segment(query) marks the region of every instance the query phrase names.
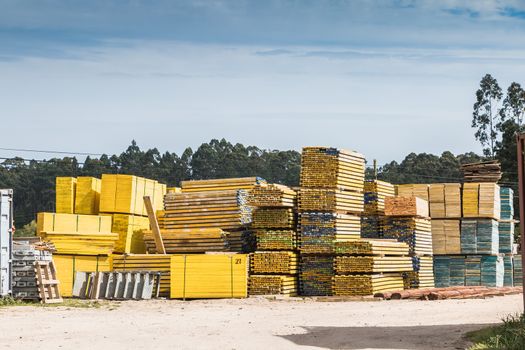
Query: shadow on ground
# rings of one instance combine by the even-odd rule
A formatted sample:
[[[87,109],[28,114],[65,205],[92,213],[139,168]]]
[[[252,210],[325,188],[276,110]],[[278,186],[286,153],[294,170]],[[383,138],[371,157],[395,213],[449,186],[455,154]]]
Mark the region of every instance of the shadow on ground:
[[[465,325],[445,325],[400,327],[303,327],[307,332],[303,334],[282,335],[281,337],[298,345],[313,346],[330,349],[401,349],[418,350],[451,349],[465,349],[469,344],[464,335],[469,332],[493,325],[491,324],[469,324]]]

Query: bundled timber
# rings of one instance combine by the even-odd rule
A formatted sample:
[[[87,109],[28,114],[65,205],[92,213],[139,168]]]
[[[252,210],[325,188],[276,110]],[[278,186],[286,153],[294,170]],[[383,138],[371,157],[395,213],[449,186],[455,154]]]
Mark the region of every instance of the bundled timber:
[[[227,233],[218,228],[203,228],[201,229],[161,229],[161,234],[166,252],[169,254],[194,253],[204,253],[210,251],[228,251],[229,247],[226,239]],[[155,239],[151,231],[146,231],[144,234],[144,239],[149,253],[156,253]]]
[[[512,189],[507,187],[500,187],[500,220],[504,221],[508,221],[513,220],[514,216],[514,208],[513,204],[514,200],[514,194]]]
[[[364,209],[362,192],[355,192],[343,191],[338,189],[304,188],[300,188],[298,204],[299,211],[328,211],[357,214],[362,213]]]
[[[420,198],[424,200],[429,201],[429,184],[402,184],[400,185],[396,185],[396,195],[402,197],[407,197],[414,196]]]
[[[304,147],[302,150],[300,183],[300,187],[319,188],[343,189],[362,192],[364,184],[365,162],[364,156],[356,152],[351,151],[325,147]]]
[[[418,197],[413,196],[409,197],[396,197],[387,197],[385,200],[385,216],[412,216],[416,217],[429,218],[429,213],[428,202]]]
[[[170,266],[170,297],[173,298],[246,298],[248,294],[248,256],[244,254],[194,254],[192,255],[172,255]]]
[[[366,180],[364,186],[364,215],[375,215],[384,214],[385,208],[385,198],[395,196],[395,189],[394,185],[384,181],[376,180]]]
[[[463,172],[464,182],[479,182],[496,183],[500,180],[502,175],[501,168],[499,161],[494,160],[494,161],[481,162],[475,163],[463,164],[460,169]]]
[[[144,231],[149,230],[150,226],[149,219],[146,217],[134,215],[122,214],[111,214],[112,222],[112,232],[117,233],[119,238],[115,245],[115,252],[120,253],[134,253],[139,254],[146,253],[146,248],[143,236]]]
[[[429,184],[429,204],[430,216],[433,218],[446,218],[445,201],[445,184]]]
[[[326,255],[301,255],[300,268],[300,294],[306,296],[328,296],[332,295],[332,279],[335,274],[333,265],[334,260],[334,256]]]
[[[383,236],[385,217],[383,216],[361,216],[361,238],[382,238]]]
[[[482,256],[481,261],[481,285],[489,287],[502,287],[504,280],[504,264],[503,257],[498,255],[499,256]]]
[[[297,276],[293,275],[255,275],[251,274],[249,278],[249,295],[276,295],[297,296],[298,284]]]
[[[228,231],[226,236],[226,240],[229,252],[246,253],[250,253],[256,250],[256,244],[257,244],[255,232],[251,230],[242,230],[238,231]]]
[[[464,260],[465,276],[465,286],[481,286],[481,255],[467,255]]]
[[[110,255],[114,250],[115,244],[118,239],[118,234],[103,232],[67,232],[53,231],[51,232],[41,231],[40,235],[43,240],[51,242],[54,246],[57,253],[64,254],[106,255]]]
[[[181,193],[182,191],[180,187],[167,187],[166,192],[167,193]]]
[[[431,219],[433,254],[445,255],[450,254],[461,254],[461,249],[460,220],[452,219]]]
[[[434,256],[434,267],[436,282],[436,287],[463,286],[474,286],[497,287],[503,286],[505,268],[504,264],[503,257],[498,255],[476,255],[456,256]]]
[[[399,274],[374,274],[372,275],[336,275],[333,279],[333,283],[334,295],[341,296],[361,296],[374,295],[375,293],[393,291],[403,289],[403,277]]]
[[[514,278],[513,273],[513,260],[511,255],[505,255],[504,257],[503,255],[504,273],[503,282],[503,286],[512,287]]]
[[[91,177],[78,177],[76,180],[75,203],[75,213],[77,214],[98,215],[99,213],[100,193],[101,189],[101,180],[97,178]]]
[[[405,243],[393,240],[381,239],[367,239],[369,240],[345,241],[339,241],[335,243],[336,250],[336,254],[363,255],[379,255],[394,256],[398,255],[401,256],[408,255],[409,251],[409,246]]]
[[[334,263],[335,272],[339,275],[357,273],[373,273],[396,272],[405,272],[412,271],[412,260],[410,257],[396,256],[336,256]]]
[[[523,282],[522,261],[522,256],[520,255],[515,255],[512,257],[513,263],[513,285],[516,286],[523,286]]]
[[[294,230],[256,230],[257,250],[293,250],[297,248],[297,232]]]
[[[129,255],[113,255],[113,270],[118,272],[123,271],[157,271],[161,272],[160,287],[159,297],[170,297],[170,286],[171,256],[166,254],[131,254]],[[82,270],[76,269],[79,271],[91,271],[89,270]]]
[[[432,244],[431,221],[427,219],[408,217],[386,217],[385,222],[383,237],[390,239],[395,239],[400,242],[404,242],[408,244],[410,248],[410,254],[423,255],[432,255]]]
[[[243,178],[231,178],[221,179],[199,180],[195,180],[181,181],[181,186],[182,192],[186,193],[193,192],[216,191],[246,190],[250,190],[259,184],[266,184],[266,181],[264,179],[257,177],[245,177]]]
[[[295,215],[292,208],[257,208],[253,210],[252,227],[258,229],[270,229],[283,228],[281,229],[290,228],[294,228],[296,222]]]
[[[507,222],[499,221],[499,228],[498,232],[499,236],[499,253],[511,254],[513,251],[514,238],[515,224],[514,222]]]
[[[338,239],[339,241],[358,240],[360,237],[360,219],[358,216],[343,214],[316,212],[305,212],[300,214],[300,228],[299,233],[300,249],[301,253],[333,253],[335,250],[335,243]]]
[[[433,267],[433,258],[430,256],[411,256],[412,264],[412,271],[403,273],[403,277],[404,285],[405,289],[410,289],[427,288],[434,287],[435,283]]]
[[[429,200],[430,216],[433,218],[461,218],[461,184],[457,183],[444,183],[440,184],[429,184]]]
[[[95,232],[104,233],[112,233],[112,220],[111,216],[85,215],[69,214],[41,212],[37,214],[37,233],[39,236],[41,232],[66,232],[91,233]]]
[[[287,207],[294,208],[296,197],[296,192],[287,186],[276,184],[258,184],[249,191],[248,202],[249,205],[259,207]]]
[[[297,253],[289,251],[257,251],[251,255],[251,271],[255,274],[294,274],[298,272],[298,257]]]
[[[461,253],[466,254],[498,254],[499,250],[499,229],[498,231],[499,224],[496,220],[488,219],[461,219]]]
[[[463,189],[462,198],[463,200],[462,205],[463,213],[464,217],[478,217],[479,195],[479,183],[463,183]]]
[[[465,183],[463,186],[463,216],[469,218],[492,218],[498,220],[500,219],[500,212],[501,208],[500,197],[500,189],[497,184],[489,183]]]
[[[75,195],[76,191],[77,179],[73,177],[56,177],[56,213],[74,214],[75,205]]]
[[[251,222],[252,212],[252,208],[247,205],[248,192],[244,190],[229,190],[227,191],[212,191],[185,193],[170,193],[165,196],[164,206],[165,206],[164,214],[159,219],[159,223],[162,228],[169,229],[196,228],[221,228],[226,230],[233,229],[240,229]]]

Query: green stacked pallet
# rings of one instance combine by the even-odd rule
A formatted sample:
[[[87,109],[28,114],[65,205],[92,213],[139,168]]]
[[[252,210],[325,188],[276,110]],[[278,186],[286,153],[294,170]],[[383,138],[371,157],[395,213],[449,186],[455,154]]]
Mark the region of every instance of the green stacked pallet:
[[[513,286],[513,260],[511,255],[505,255],[504,257],[503,255],[504,272],[503,285],[506,286]]]
[[[465,286],[465,258],[462,256],[450,256],[450,286]]]
[[[446,287],[450,287],[450,256],[434,256],[434,268],[435,286],[439,288]]]
[[[465,257],[465,286],[481,286],[481,255],[469,255]]]
[[[482,256],[481,263],[481,285],[489,287],[503,287],[504,271],[504,265],[502,256]]]
[[[499,222],[499,253],[510,254],[513,252],[514,234],[514,222]]]
[[[523,282],[522,261],[522,256],[520,255],[515,255],[511,258],[513,258],[513,282],[514,286],[523,286]]]

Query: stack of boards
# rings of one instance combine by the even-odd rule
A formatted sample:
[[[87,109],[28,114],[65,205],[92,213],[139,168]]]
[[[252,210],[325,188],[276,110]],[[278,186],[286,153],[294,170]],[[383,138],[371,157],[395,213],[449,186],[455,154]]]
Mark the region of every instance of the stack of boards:
[[[395,239],[401,242],[407,243],[410,249],[410,255],[433,255],[432,243],[431,220],[414,217],[386,217],[384,227],[383,237],[389,239]]]
[[[298,206],[300,211],[328,211],[359,214],[364,211],[363,196],[363,192],[357,192],[345,191],[338,189],[310,188],[301,188],[299,192],[299,202]]]
[[[169,230],[161,229],[161,234],[166,252],[169,254],[194,253],[204,253],[210,251],[229,251],[229,244],[227,240],[228,233],[219,228],[201,228],[199,229],[171,229]],[[144,232],[144,240],[146,244],[147,250],[150,254],[156,253],[156,245],[154,237],[151,231]]]
[[[249,190],[253,189],[257,185],[262,184],[266,184],[266,181],[264,179],[257,177],[245,177],[243,178],[231,178],[221,179],[199,180],[195,180],[181,181],[181,191],[185,193],[195,192],[218,191],[245,190]]]
[[[444,183],[440,184],[429,184],[429,202],[430,216],[433,218],[461,218],[461,184],[457,183]]]
[[[296,196],[296,192],[290,188],[286,186],[275,184],[259,184],[249,191],[248,204],[257,207],[283,207],[292,208],[295,206]]]
[[[500,188],[497,184],[489,183],[465,183],[463,186],[463,217],[472,218],[492,218],[498,220],[500,219],[500,212],[501,208],[500,199]]]
[[[260,295],[279,294],[292,296],[297,294],[298,253],[291,251],[258,251],[252,253],[250,261],[251,267],[251,271],[249,287],[249,295]]]
[[[498,221],[491,219],[461,219],[461,254],[499,254],[499,232],[498,228],[499,224]]]
[[[436,277],[436,287],[463,286],[475,286],[498,287],[503,287],[505,268],[503,257],[498,255],[457,255],[449,256],[443,255],[434,257],[434,266]]]
[[[513,264],[513,285],[516,286],[523,286],[523,282],[522,261],[522,256],[520,255],[514,255],[512,256]]]
[[[385,203],[385,215],[393,217],[395,216],[404,217],[414,217],[429,218],[429,211],[428,202],[418,197],[413,196],[405,197],[398,196],[396,197],[390,197],[386,198]]]
[[[395,189],[394,185],[384,181],[376,180],[367,180],[364,184],[364,215],[368,216],[375,215],[383,215],[385,211],[385,198],[395,196]]]
[[[464,182],[485,182],[494,183],[498,182],[501,178],[502,174],[500,164],[498,161],[486,161],[488,162],[483,162],[464,164],[461,167],[461,171],[463,172]]]
[[[445,255],[456,254],[461,254],[461,250],[460,219],[432,219],[431,222],[432,240],[433,254]]]
[[[171,256],[162,254],[131,254],[129,255],[117,255],[113,256],[113,270],[117,272],[136,271],[150,271],[161,272],[159,296],[164,297],[170,297],[171,266]],[[83,271],[92,271],[90,270],[80,270]]]

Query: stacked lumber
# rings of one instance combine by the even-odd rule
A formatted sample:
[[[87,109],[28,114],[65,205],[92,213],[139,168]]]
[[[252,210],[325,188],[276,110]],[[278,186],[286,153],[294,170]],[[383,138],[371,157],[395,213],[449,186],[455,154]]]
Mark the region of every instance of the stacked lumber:
[[[407,244],[393,240],[381,239],[366,239],[368,240],[346,241],[337,241],[335,245],[335,250],[336,254],[361,255],[377,255],[386,256],[390,255],[397,256],[406,256],[409,252],[409,248]]]
[[[171,255],[163,254],[131,254],[129,255],[114,255],[112,260],[113,270],[118,272],[123,271],[156,271],[161,272],[160,287],[160,291],[159,296],[164,297],[170,297],[171,267]],[[79,271],[91,271],[89,270],[76,269]]]
[[[402,197],[407,197],[414,196],[420,198],[424,200],[429,201],[429,184],[402,184],[400,185],[396,185],[396,195]]]
[[[301,295],[308,296],[327,296],[332,295],[332,279],[335,274],[335,271],[333,266],[334,256],[330,255],[309,255],[301,254],[300,264],[300,274],[299,276]]]
[[[462,199],[463,199],[462,203],[463,217],[477,217],[479,208],[479,183],[463,183]]]
[[[359,273],[375,273],[398,272],[403,272],[412,271],[412,261],[410,257],[406,256],[347,256],[343,255],[341,256],[336,256],[334,262],[334,266],[336,274],[339,275]]]
[[[257,251],[252,253],[250,261],[252,273],[257,274],[296,274],[298,271],[298,254],[290,251]]]
[[[227,233],[219,228],[202,228],[200,229],[161,229],[161,233],[166,253],[171,254],[196,253],[202,253],[214,251],[228,251],[229,247],[226,239]],[[155,254],[157,250],[154,235],[150,230],[144,232],[144,240],[147,250],[151,254]]]
[[[457,183],[438,183],[429,185],[429,200],[430,216],[433,218],[461,218],[461,184]]]
[[[514,219],[514,208],[513,204],[514,200],[513,190],[508,187],[500,187],[500,220],[509,221]]]
[[[383,237],[390,239],[395,239],[400,242],[405,242],[410,246],[410,255],[432,255],[432,243],[431,220],[412,217],[386,217],[385,221]]]
[[[504,269],[503,286],[510,286],[510,287],[514,285],[513,282],[514,278],[513,277],[513,260],[511,255],[504,255],[503,258]]]
[[[73,177],[56,177],[56,188],[55,193],[56,213],[74,214],[75,206],[75,195],[76,189],[77,179]]]
[[[353,240],[358,240],[360,237],[360,218],[354,215],[340,214],[329,212],[303,212],[300,216],[300,249],[302,254],[330,253],[334,253],[336,240],[344,241]]]
[[[397,274],[375,274],[371,275],[336,275],[333,279],[333,285],[334,295],[340,296],[344,296],[348,295],[353,296],[361,296],[372,295],[376,293],[392,291],[403,289],[403,278]]]
[[[387,197],[385,200],[385,216],[409,216],[427,218],[429,217],[429,213],[428,202],[420,198],[414,196],[408,197]]]
[[[520,255],[513,255],[512,259],[513,269],[513,285],[516,286],[523,286],[523,281],[522,260],[522,256]]]
[[[481,285],[489,287],[502,287],[504,278],[504,266],[503,257],[498,255],[499,256],[482,256],[481,263]]]
[[[500,189],[497,184],[489,183],[465,183],[463,186],[463,216],[471,218],[492,218],[498,220],[500,219],[500,212],[501,208],[500,197]]]
[[[385,218],[384,216],[361,216],[361,238],[382,238],[383,234]]]
[[[137,254],[146,253],[146,248],[143,237],[144,231],[149,230],[150,226],[149,220],[147,217],[125,214],[111,214],[112,220],[112,232],[117,233],[119,238],[115,245],[115,253],[135,253]]]
[[[477,255],[459,256],[434,256],[434,268],[437,287],[460,286],[474,286],[499,287],[503,286],[503,282],[505,269],[502,255]]]
[[[291,229],[295,227],[296,223],[295,215],[292,208],[257,208],[253,210],[252,227],[256,229],[277,228],[287,228]]]
[[[475,163],[463,164],[460,169],[463,173],[464,182],[481,182],[494,183],[498,182],[501,178],[502,174],[500,164],[496,159],[492,161],[481,162]]]
[[[434,264],[434,268],[435,286],[439,288],[444,287],[450,287],[450,256],[433,256]]]
[[[287,186],[276,184],[258,184],[249,191],[248,204],[252,206],[261,207],[285,207],[294,208],[296,197],[296,192]]]
[[[465,286],[481,286],[481,260],[482,256],[478,255],[467,255],[464,260],[465,270]]]
[[[163,205],[163,197],[166,192],[166,185],[158,183],[157,181],[131,175],[111,174],[103,174],[101,182],[100,205],[100,212],[105,213],[116,213],[136,215],[147,216],[147,213],[143,198],[145,196],[150,196],[155,210],[160,210]]]
[[[509,222],[499,221],[499,253],[509,254],[513,253],[514,236],[515,226],[515,222]]]
[[[441,254],[445,255],[450,254],[460,254],[461,252],[460,220],[450,219],[447,220],[443,219],[432,219],[431,222],[433,254]]]
[[[52,243],[55,247],[57,253],[63,254],[108,255],[112,253],[119,235],[111,232],[111,217],[107,216],[69,214],[55,213],[38,213],[37,218],[37,233],[44,241]]]
[[[395,189],[394,185],[384,181],[376,180],[367,180],[364,184],[364,215],[377,215],[384,214],[385,208],[385,198],[395,196]]]
[[[450,259],[450,286],[464,286],[465,284],[466,271],[465,264],[465,258],[461,256],[452,256]]]
[[[430,216],[433,218],[442,218],[446,217],[445,202],[445,184],[441,184],[437,183],[438,184],[429,184],[429,204]]]
[[[466,254],[498,254],[499,250],[499,229],[498,231],[499,224],[496,220],[488,219],[478,219],[474,220],[470,219],[463,219],[461,222],[461,253]]]
[[[304,147],[302,151],[301,164],[300,186],[310,188],[328,188],[332,189],[336,188],[361,192],[363,191],[363,187],[365,168],[365,160],[364,156],[356,152],[326,147]]]
[[[243,253],[249,253],[255,251],[257,243],[255,232],[251,230],[243,230],[239,231],[231,231],[227,232],[226,239],[227,244],[230,252]]]
[[[298,282],[296,275],[255,275],[251,274],[249,280],[249,295],[276,295],[297,296]]]
[[[263,179],[258,177],[245,177],[243,178],[231,178],[221,179],[199,180],[193,180],[181,181],[181,190],[185,193],[194,192],[217,191],[246,190],[252,190],[256,185],[260,184],[264,184],[267,182]]]
[[[363,212],[364,208],[362,192],[357,192],[345,191],[337,189],[307,188],[300,188],[299,195],[298,206],[300,211],[331,211],[335,212],[359,214]]]
[[[166,193],[181,193],[182,191],[180,187],[167,187],[166,189]]]
[[[184,193],[170,193],[165,196],[164,205],[164,213],[159,219],[159,223],[162,228],[167,229],[200,228],[221,228],[225,230],[230,230],[241,229],[251,222],[252,208],[247,205],[248,192],[244,190],[227,190],[225,191],[211,191]]]
[[[101,180],[97,178],[91,177],[78,177],[76,180],[76,185],[74,211],[76,214],[97,215],[99,214],[100,195],[101,189]]]
[[[248,256],[244,254],[218,254],[211,254],[173,255],[170,258],[170,298],[243,298],[247,297],[248,291]]]
[[[434,273],[433,268],[433,258],[430,256],[412,256],[412,271],[407,272],[403,273],[403,278],[405,289],[410,289],[427,288],[434,287],[435,283]]]
[[[294,230],[257,230],[255,234],[256,234],[256,241],[257,239],[256,248],[258,250],[293,250],[297,248],[297,232]]]
[[[59,290],[62,297],[72,297],[73,293],[73,288],[75,276],[77,272],[107,272],[112,270],[112,256],[106,256],[81,255],[71,254],[53,254],[53,261],[56,267],[57,278],[59,281]]]

